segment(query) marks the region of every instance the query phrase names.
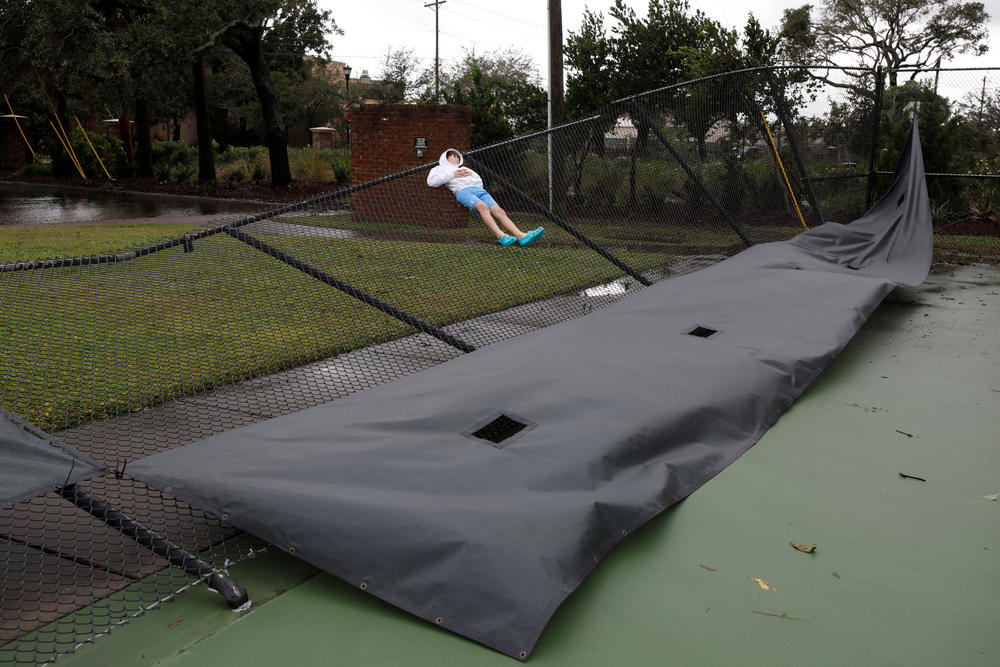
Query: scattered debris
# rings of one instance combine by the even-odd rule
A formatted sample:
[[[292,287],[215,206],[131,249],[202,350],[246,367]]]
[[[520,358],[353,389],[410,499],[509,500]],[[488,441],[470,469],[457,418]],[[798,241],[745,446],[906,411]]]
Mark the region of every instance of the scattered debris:
[[[705,570],[712,572],[717,572],[718,570],[714,568],[706,566],[707,565],[701,564],[700,563],[700,567]]]
[[[165,627],[169,628],[174,626],[178,624],[184,620],[183,617],[181,617],[166,625],[168,626]]]
[[[1000,500],[1000,494],[991,494],[990,495],[986,495],[982,496],[982,498],[996,502],[999,498]]]
[[[816,617],[803,618],[797,617],[793,617],[789,616],[784,613],[778,614],[762,611],[756,610],[752,610],[752,613],[762,615],[788,620],[801,621],[805,621],[810,620]]]
[[[876,406],[870,406],[862,405],[855,403],[847,403],[846,405],[850,407],[855,407],[871,413],[884,412],[885,410]]]
[[[902,431],[896,428],[896,432],[906,436],[910,438],[914,437],[913,434]]]
[[[818,544],[802,544],[791,542],[788,543],[797,550],[804,553],[814,553],[818,547]]]
[[[778,589],[772,586],[766,581],[760,578],[751,578],[750,579],[759,585],[761,589],[770,591],[774,592],[778,592]]]
[[[905,474],[901,472],[897,474],[901,477],[899,478],[916,480],[918,481],[924,482],[928,481],[924,478]]]
[[[842,577],[835,571],[831,573],[833,577],[839,580]]]

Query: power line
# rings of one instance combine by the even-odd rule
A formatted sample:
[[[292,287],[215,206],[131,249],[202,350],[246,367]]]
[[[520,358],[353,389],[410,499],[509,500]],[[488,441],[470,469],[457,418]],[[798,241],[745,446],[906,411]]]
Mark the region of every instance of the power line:
[[[545,25],[526,20],[520,17],[499,12],[483,7],[472,5],[466,5],[467,7],[503,18],[512,21],[521,23],[542,29],[546,29]]]
[[[488,24],[492,27],[505,32],[514,33],[533,38],[539,38],[539,34],[529,34],[522,31],[493,24]],[[472,16],[453,10],[450,13],[472,20],[482,23],[486,23],[480,17]]]

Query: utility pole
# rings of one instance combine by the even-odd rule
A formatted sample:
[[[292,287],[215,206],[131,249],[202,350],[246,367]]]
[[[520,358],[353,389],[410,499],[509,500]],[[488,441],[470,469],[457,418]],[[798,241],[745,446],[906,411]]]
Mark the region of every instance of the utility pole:
[[[562,29],[561,0],[548,0],[549,51],[549,82],[548,125],[550,129],[564,122],[564,89]],[[554,133],[548,133],[549,189],[549,209],[555,211],[561,203],[562,181],[562,161],[557,146],[553,143]]]
[[[440,83],[439,70],[439,6],[445,4],[446,0],[435,0],[424,5],[427,8],[433,7],[435,14],[435,102],[440,102],[439,81]]]
[[[548,5],[549,41],[549,128],[561,124],[564,120],[564,87],[561,0],[549,0]]]
[[[984,75],[983,81],[983,85],[981,95],[980,114],[980,120],[985,119],[984,112],[986,83],[987,79]]]

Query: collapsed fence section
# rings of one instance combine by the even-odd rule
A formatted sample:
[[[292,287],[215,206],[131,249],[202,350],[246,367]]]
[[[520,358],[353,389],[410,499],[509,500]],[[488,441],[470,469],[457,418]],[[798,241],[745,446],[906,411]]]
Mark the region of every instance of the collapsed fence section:
[[[816,87],[807,70],[762,68],[713,77],[624,99],[558,128],[467,152],[466,160],[522,231],[544,226],[545,234],[530,247],[502,247],[482,222],[442,189],[427,206],[426,166],[148,245],[77,258],[0,257],[0,405],[120,473],[95,478],[79,487],[217,567],[251,554],[252,543],[224,523],[128,478],[128,462],[233,428],[310,407],[410,374],[484,346],[587,314],[648,284],[695,271],[732,255],[752,244],[783,239],[825,221],[847,222],[863,213],[867,199],[877,197],[893,148],[894,119],[908,112],[897,94],[885,93],[882,108],[829,86]],[[0,662],[45,662],[198,581],[53,492],[0,510],[0,548],[5,549]],[[962,77],[941,71],[941,91]]]

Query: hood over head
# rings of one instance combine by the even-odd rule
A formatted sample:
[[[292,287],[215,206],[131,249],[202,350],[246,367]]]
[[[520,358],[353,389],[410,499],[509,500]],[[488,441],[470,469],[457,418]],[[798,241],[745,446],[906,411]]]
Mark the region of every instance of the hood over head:
[[[452,166],[450,162],[448,162],[447,157],[448,153],[453,151],[458,154],[460,160],[457,166],[462,166],[464,163],[464,157],[461,152],[456,149],[452,148],[448,148],[440,155],[439,160],[439,164],[445,166]]]

